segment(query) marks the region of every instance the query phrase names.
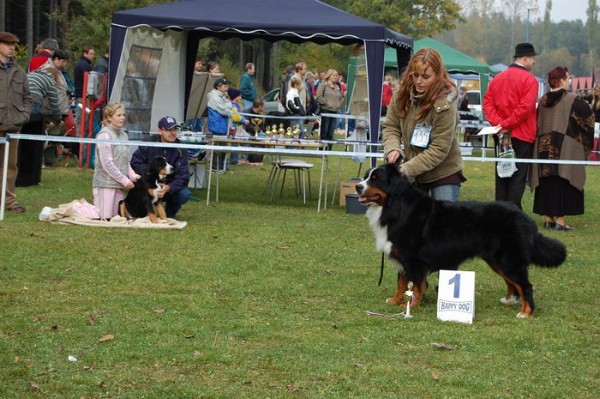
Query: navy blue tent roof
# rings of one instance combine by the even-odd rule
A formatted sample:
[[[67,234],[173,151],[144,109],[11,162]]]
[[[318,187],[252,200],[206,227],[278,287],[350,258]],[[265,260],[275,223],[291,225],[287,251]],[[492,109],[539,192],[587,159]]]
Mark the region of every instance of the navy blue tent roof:
[[[360,43],[366,40],[386,41],[389,46],[412,49],[412,38],[389,29],[384,26],[347,13],[319,1],[313,0],[183,0],[177,2],[118,12],[113,14],[113,25],[128,27],[139,25],[148,25],[162,30],[167,29],[195,30],[210,32],[218,36],[228,33],[232,36],[254,36],[273,41],[284,40],[295,42],[312,41],[323,43],[335,42],[350,43]]]
[[[378,140],[378,126],[381,103],[381,86],[383,78],[385,45],[398,49],[398,57],[402,64],[406,65],[412,53],[413,42],[412,38],[389,29],[384,26],[347,13],[317,0],[183,0],[177,2],[118,12],[114,12],[111,30],[111,54],[120,56],[127,28],[144,25],[163,30],[174,29],[192,32],[188,36],[188,59],[195,57],[198,40],[204,37],[212,36],[223,39],[237,37],[246,40],[258,38],[269,41],[284,40],[297,43],[308,41],[318,43],[363,44],[366,50],[370,105],[370,123],[373,139]],[[112,61],[110,68],[110,84],[112,87],[118,64]],[[190,67],[189,76],[191,82],[192,71]]]

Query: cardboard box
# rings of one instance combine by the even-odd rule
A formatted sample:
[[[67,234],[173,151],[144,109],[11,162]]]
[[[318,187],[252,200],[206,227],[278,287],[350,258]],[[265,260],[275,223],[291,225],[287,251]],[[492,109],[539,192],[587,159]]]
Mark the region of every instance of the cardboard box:
[[[345,206],[346,204],[346,194],[356,194],[356,187],[355,189],[356,184],[360,182],[360,179],[354,178],[353,179],[349,179],[345,180],[340,183],[339,204],[341,206]]]
[[[208,179],[207,176],[206,163],[202,162],[189,162],[189,177],[188,188],[195,189],[203,189],[207,188],[207,183]]]

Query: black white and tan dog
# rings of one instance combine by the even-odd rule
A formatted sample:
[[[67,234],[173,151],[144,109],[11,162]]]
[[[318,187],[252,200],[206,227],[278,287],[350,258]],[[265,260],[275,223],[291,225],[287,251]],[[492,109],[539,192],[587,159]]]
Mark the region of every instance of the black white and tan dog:
[[[135,218],[141,218],[148,216],[152,223],[158,223],[157,214],[160,219],[164,220],[168,219],[162,201],[158,195],[161,189],[161,185],[169,174],[173,173],[173,167],[167,161],[165,157],[158,156],[152,159],[149,163],[146,172],[134,183],[135,187],[128,191],[126,198],[119,203],[119,215],[128,219]]]
[[[434,200],[400,174],[397,165],[388,164],[367,171],[364,179],[355,186],[361,203],[368,206],[367,215],[371,227],[375,235],[377,249],[385,253],[398,270],[397,292],[394,296],[387,299],[387,303],[400,306],[409,281],[414,283],[414,306],[418,306],[427,288],[427,274],[442,269],[457,270],[461,263],[470,258],[480,257],[498,274],[503,278],[507,286],[507,295],[500,300],[503,304],[516,305],[521,297],[521,308],[517,318],[529,318],[534,310],[533,288],[528,277],[528,265],[533,264],[544,267],[556,267],[563,263],[566,257],[566,248],[561,242],[540,234],[534,221],[514,205],[503,202],[451,202]]]

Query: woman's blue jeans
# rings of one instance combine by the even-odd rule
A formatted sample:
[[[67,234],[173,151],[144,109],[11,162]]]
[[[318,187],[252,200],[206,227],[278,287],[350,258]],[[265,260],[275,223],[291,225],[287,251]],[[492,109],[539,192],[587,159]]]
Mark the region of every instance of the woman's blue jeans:
[[[430,189],[431,197],[435,200],[439,200],[455,202],[459,200],[458,199],[460,188],[460,184],[446,184],[448,185],[443,185],[435,187]]]

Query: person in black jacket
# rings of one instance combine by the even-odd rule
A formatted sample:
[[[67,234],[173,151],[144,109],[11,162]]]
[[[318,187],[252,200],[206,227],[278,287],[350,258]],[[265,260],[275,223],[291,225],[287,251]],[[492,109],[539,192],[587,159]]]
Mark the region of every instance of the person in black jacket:
[[[189,200],[191,193],[188,187],[189,178],[188,159],[187,149],[168,147],[154,147],[140,146],[134,153],[130,163],[135,172],[141,175],[146,171],[148,163],[157,156],[162,156],[166,158],[169,164],[173,165],[174,173],[166,177],[166,184],[162,184],[162,190],[159,196],[166,204],[165,210],[168,218],[174,218],[182,206]],[[177,136],[180,126],[173,117],[167,116],[160,119],[158,124],[159,136],[153,135],[150,141],[168,143],[179,143]]]

